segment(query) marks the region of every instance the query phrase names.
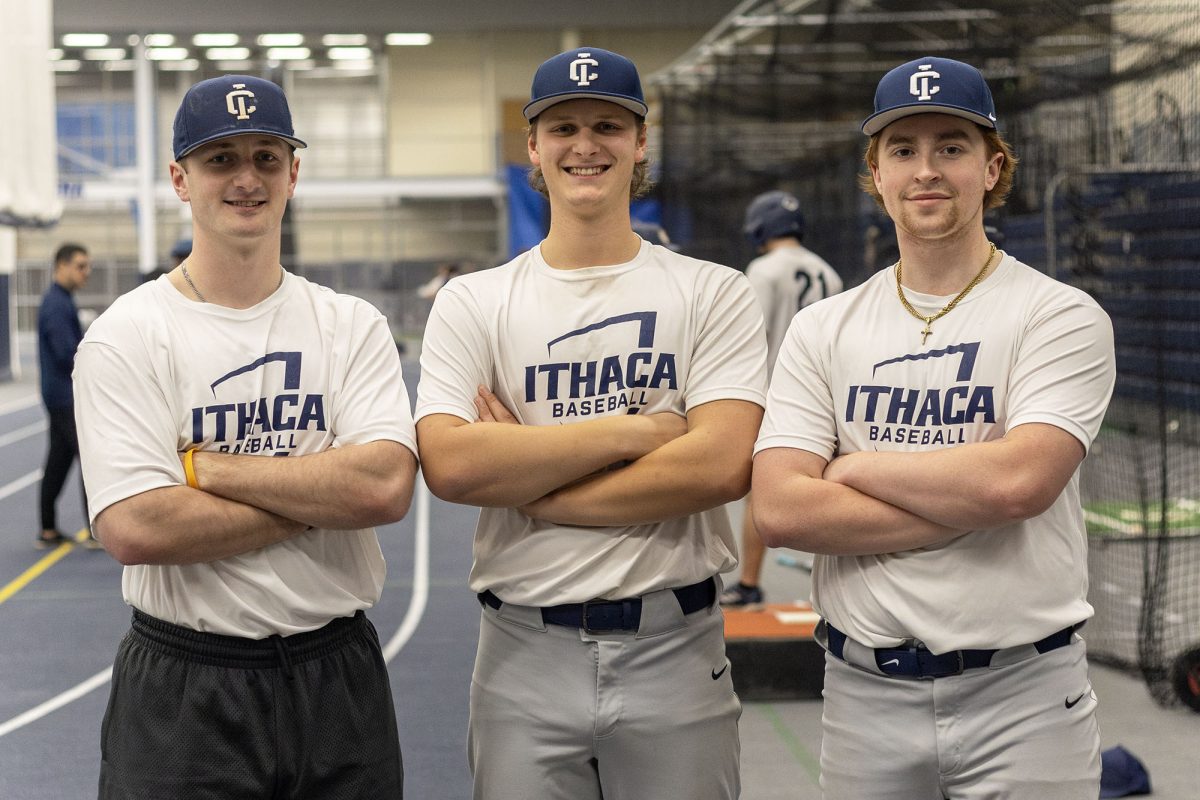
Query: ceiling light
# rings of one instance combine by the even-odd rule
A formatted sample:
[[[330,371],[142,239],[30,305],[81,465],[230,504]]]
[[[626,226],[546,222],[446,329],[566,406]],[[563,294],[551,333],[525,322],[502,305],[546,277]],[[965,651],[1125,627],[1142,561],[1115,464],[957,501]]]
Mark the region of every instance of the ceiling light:
[[[175,61],[165,61],[159,65],[159,69],[163,71],[197,71],[200,67],[200,60],[193,58],[186,58],[186,59]]]
[[[341,60],[337,61],[332,65],[335,69],[347,71],[373,71],[375,65],[372,59],[366,59],[364,60]]]
[[[327,52],[327,56],[332,60],[364,61],[370,61],[374,55],[369,47],[332,47]]]
[[[156,61],[179,61],[188,58],[189,54],[187,48],[181,47],[173,47],[169,48],[152,48],[147,50],[147,58]]]
[[[422,46],[430,44],[432,40],[432,36],[427,33],[391,33],[386,35],[385,39],[385,43],[390,46]]]
[[[266,57],[270,60],[288,60],[307,59],[311,54],[311,49],[304,47],[272,47],[267,50]]]
[[[109,42],[109,36],[105,34],[76,33],[74,34],[64,34],[62,38],[62,44],[66,47],[75,47],[104,48]]]
[[[124,48],[90,48],[83,50],[82,56],[85,60],[100,61],[111,61],[124,59],[126,56],[126,52]]]
[[[160,33],[156,34],[148,34],[143,38],[144,44],[148,47],[169,47],[175,44],[175,36],[171,34],[165,34]]]
[[[230,60],[245,60],[249,58],[251,53],[250,48],[244,47],[220,47],[207,49],[204,56],[209,60],[215,61]]]
[[[51,68],[56,72],[70,72],[79,71],[82,66],[82,61],[73,59],[65,60],[54,61]]]
[[[228,33],[201,33],[193,36],[192,41],[193,45],[200,47],[229,47],[237,45],[240,42],[238,34]]]
[[[99,67],[104,71],[114,72],[129,71],[134,71],[134,61],[131,59],[122,59],[124,60],[105,61]]]
[[[249,72],[255,66],[253,62],[248,60],[221,60],[216,62],[217,69],[227,73],[235,73],[239,74]]]
[[[322,44],[327,47],[352,46],[363,46],[367,44],[369,38],[364,34],[327,34],[322,37]]]
[[[304,35],[296,33],[290,33],[286,34],[262,34],[257,37],[257,42],[260,46],[269,47],[298,47],[304,43]]]
[[[64,57],[64,51],[60,48],[53,48],[48,51],[48,56],[51,61],[55,61],[60,60]]]

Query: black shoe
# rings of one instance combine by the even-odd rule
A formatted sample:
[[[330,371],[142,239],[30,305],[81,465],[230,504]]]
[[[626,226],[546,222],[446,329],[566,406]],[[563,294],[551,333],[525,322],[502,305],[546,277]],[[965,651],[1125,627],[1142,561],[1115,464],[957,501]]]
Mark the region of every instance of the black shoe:
[[[53,536],[48,537],[44,535],[38,535],[36,542],[36,546],[40,549],[53,549],[64,543],[69,543],[73,540],[57,531],[53,531]]]
[[[756,586],[752,587],[739,583],[724,590],[719,599],[719,604],[726,608],[743,608],[747,610],[755,610],[764,603],[764,595],[760,588]]]

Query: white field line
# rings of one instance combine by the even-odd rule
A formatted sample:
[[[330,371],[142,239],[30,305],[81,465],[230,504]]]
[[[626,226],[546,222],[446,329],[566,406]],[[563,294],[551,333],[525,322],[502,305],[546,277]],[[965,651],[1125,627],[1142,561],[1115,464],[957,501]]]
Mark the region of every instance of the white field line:
[[[429,525],[430,496],[423,480],[418,476],[416,489],[415,550],[412,600],[400,627],[384,648],[384,659],[389,662],[400,652],[418,626],[426,606],[428,593]],[[43,717],[106,684],[111,680],[112,667],[107,667],[90,678],[29,710],[14,717],[0,725],[0,738]],[[34,476],[34,480],[40,477],[40,469],[20,480]],[[12,484],[0,490],[0,499],[6,496],[3,492],[9,490]]]

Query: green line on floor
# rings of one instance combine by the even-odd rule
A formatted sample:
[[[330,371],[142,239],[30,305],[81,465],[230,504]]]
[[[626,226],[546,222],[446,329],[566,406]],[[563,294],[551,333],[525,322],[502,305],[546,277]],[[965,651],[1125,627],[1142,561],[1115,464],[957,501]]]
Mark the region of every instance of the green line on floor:
[[[778,735],[792,755],[794,759],[808,774],[812,780],[814,785],[819,785],[819,762],[802,744],[772,704],[755,704],[756,708],[769,720]]]

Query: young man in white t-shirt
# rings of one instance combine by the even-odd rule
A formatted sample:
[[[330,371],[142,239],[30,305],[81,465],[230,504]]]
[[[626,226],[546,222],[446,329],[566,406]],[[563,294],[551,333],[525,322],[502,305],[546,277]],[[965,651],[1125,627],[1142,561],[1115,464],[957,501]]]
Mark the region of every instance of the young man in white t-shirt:
[[[746,274],[763,310],[768,347],[768,371],[772,369],[792,318],[801,309],[842,290],[842,280],[835,270],[821,257],[803,245],[805,222],[798,198],[788,192],[774,190],[758,195],[747,207],[742,231],[758,255],[747,267]],[[722,593],[720,600],[723,607],[749,609],[761,606],[766,599],[759,584],[765,548],[755,527],[749,497],[742,523],[739,580]]]
[[[75,373],[76,411],[93,531],[124,568],[123,596],[134,609],[132,629],[119,646],[101,741],[100,797],[331,797],[388,800],[402,796],[402,765],[389,681],[376,633],[363,614],[380,596],[386,569],[373,526],[397,521],[408,509],[416,470],[415,433],[396,349],[385,319],[370,305],[288,274],[280,264],[282,216],[297,180],[296,140],[286,99],[277,85],[252,76],[223,76],[190,87],[174,122],[173,188],[193,213],[193,250],[179,268],[120,297],[90,328],[78,352]]]
[[[901,259],[857,288],[809,307],[796,316],[776,364],[754,463],[754,514],[766,544],[815,552],[812,602],[823,618],[816,635],[826,648],[821,779],[826,798],[1096,798],[1099,779],[1099,740],[1084,644],[1075,632],[1088,617],[1086,537],[1078,490],[1078,467],[1100,427],[1114,382],[1113,327],[1094,299],[998,252],[984,234],[983,212],[1002,203],[1011,185],[1016,159],[996,129],[995,105],[983,76],[970,65],[942,58],[921,58],[885,74],[863,131],[870,136],[863,184],[895,222]]]
[[[504,266],[456,278],[437,294],[424,339],[416,416],[425,477],[434,494],[451,501],[481,506],[470,583],[482,603],[481,634],[472,684],[469,750],[476,800],[626,797],[728,800],[739,793],[738,703],[726,660],[715,576],[734,565],[735,544],[724,504],[745,494],[765,389],[765,346],[760,312],[744,275],[728,268],[688,258],[643,240],[631,230],[629,201],[645,182],[646,107],[636,69],[627,58],[596,48],[574,48],[547,61],[536,72],[528,106],[531,182],[549,196],[552,226],[544,242]]]

